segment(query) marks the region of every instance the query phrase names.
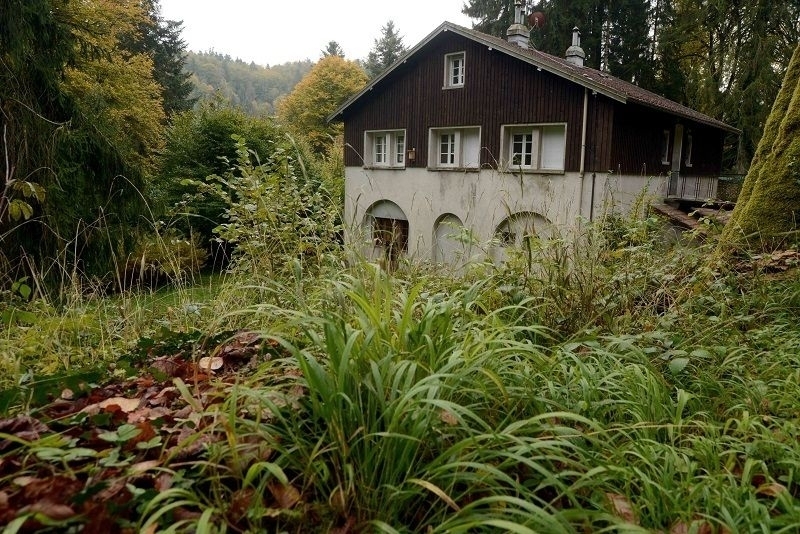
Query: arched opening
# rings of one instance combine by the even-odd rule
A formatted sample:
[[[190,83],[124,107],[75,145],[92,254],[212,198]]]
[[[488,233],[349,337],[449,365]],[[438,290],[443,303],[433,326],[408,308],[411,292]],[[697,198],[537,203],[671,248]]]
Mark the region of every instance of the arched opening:
[[[375,203],[367,210],[364,221],[364,226],[373,248],[373,253],[382,256],[388,268],[395,268],[399,255],[408,253],[409,231],[409,225],[407,217],[401,208],[393,202],[386,200],[382,200]]]
[[[463,259],[466,254],[463,232],[464,226],[460,218],[453,214],[448,213],[439,217],[434,225],[433,234],[433,260],[438,263],[442,263],[454,265]]]
[[[501,247],[522,246],[525,239],[533,238],[548,239],[552,234],[552,224],[544,217],[534,212],[521,212],[509,216],[498,225],[495,231],[495,238]]]

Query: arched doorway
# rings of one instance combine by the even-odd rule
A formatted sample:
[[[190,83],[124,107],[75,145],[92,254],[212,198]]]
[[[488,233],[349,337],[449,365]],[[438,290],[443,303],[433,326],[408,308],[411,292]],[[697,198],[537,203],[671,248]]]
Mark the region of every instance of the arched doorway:
[[[386,268],[395,268],[400,255],[408,253],[409,231],[409,223],[406,215],[398,205],[388,200],[382,200],[375,203],[367,210],[364,221],[365,230],[371,242],[373,257],[377,256],[386,261]]]
[[[463,230],[463,224],[459,217],[451,213],[447,213],[439,217],[434,225],[433,234],[433,258],[434,262],[454,265],[462,261],[466,254],[466,247],[463,239],[461,239]]]

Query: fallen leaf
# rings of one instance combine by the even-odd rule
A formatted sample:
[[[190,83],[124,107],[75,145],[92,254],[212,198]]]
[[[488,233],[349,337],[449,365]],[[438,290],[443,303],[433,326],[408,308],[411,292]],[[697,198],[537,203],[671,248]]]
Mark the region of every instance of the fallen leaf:
[[[199,359],[198,364],[199,368],[203,370],[217,370],[221,368],[224,364],[224,360],[220,357],[213,357],[207,356]]]
[[[157,372],[171,378],[176,376],[180,369],[181,365],[168,356],[154,360],[150,365],[150,367]]]
[[[766,496],[773,497],[777,497],[788,489],[783,485],[776,482],[771,483],[767,483],[760,486],[756,489],[756,494]]]
[[[458,418],[451,412],[447,410],[442,410],[440,414],[440,419],[446,424],[450,426],[454,426],[458,425]]]
[[[158,466],[162,463],[158,460],[150,460],[146,461],[139,462],[130,466],[130,472],[134,475],[141,474]]]
[[[159,406],[154,408],[140,408],[128,414],[127,421],[130,424],[140,423],[149,420],[157,419],[171,414],[173,412],[165,407]]]
[[[31,505],[24,507],[19,510],[19,515],[27,513],[40,513],[51,519],[56,520],[68,519],[75,516],[76,514],[72,508],[63,504],[56,504],[46,498]]]
[[[20,416],[12,418],[0,420],[0,433],[7,434],[26,441],[33,441],[39,439],[42,433],[49,432],[49,428],[38,420],[28,416]],[[0,441],[0,452],[14,444],[11,440],[4,439]]]
[[[75,396],[74,392],[70,389],[69,388],[65,388],[61,393],[60,398],[63,400],[73,400]]]
[[[285,485],[278,482],[273,482],[268,484],[268,488],[272,495],[281,509],[290,509],[300,501],[301,496],[298,490],[291,485]]]
[[[155,489],[159,492],[163,492],[171,488],[173,483],[173,476],[169,473],[163,473],[155,478],[154,485]]]
[[[245,517],[247,513],[253,506],[253,502],[256,497],[256,493],[254,489],[250,488],[246,488],[237,491],[232,495],[228,512],[237,521],[238,521]]]
[[[613,514],[629,523],[637,524],[636,517],[632,506],[629,500],[625,496],[618,494],[606,493],[606,496],[609,500],[613,510]]]
[[[93,415],[97,414],[101,410],[107,410],[111,411],[115,405],[120,411],[127,414],[137,409],[140,403],[140,399],[137,398],[133,399],[122,397],[112,397],[102,401],[85,407],[81,411]]]

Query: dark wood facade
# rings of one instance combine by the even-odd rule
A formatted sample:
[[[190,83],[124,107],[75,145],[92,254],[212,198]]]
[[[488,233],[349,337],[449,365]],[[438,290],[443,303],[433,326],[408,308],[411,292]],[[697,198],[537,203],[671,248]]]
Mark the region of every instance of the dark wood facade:
[[[434,37],[424,47],[379,81],[364,95],[342,111],[345,127],[345,166],[363,165],[364,135],[365,130],[406,129],[406,149],[416,148],[416,162],[407,166],[426,167],[428,159],[428,128],[481,126],[481,167],[495,168],[497,160],[501,159],[501,126],[511,124],[546,123],[566,123],[565,172],[576,172],[580,170],[584,97],[588,95],[587,131],[584,170],[590,172],[656,176],[668,173],[672,167],[661,162],[663,131],[680,123],[684,125],[684,139],[691,133],[693,140],[693,166],[682,171],[696,175],[710,175],[720,173],[723,132],[642,105],[618,102],[569,80],[459,34],[445,30]],[[466,75],[463,88],[443,89],[445,54],[465,52]]]

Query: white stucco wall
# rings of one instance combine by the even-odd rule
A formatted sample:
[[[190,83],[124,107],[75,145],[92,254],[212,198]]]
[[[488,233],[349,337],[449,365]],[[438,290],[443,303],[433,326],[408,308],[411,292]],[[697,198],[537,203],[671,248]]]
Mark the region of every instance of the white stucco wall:
[[[641,177],[585,174],[582,178],[577,172],[558,174],[509,174],[490,169],[472,172],[454,171],[430,171],[424,168],[409,168],[399,170],[347,167],[345,177],[345,210],[346,238],[352,244],[362,243],[364,254],[374,253],[363,227],[365,216],[370,207],[383,200],[389,200],[401,207],[409,222],[409,255],[414,259],[433,260],[436,222],[445,214],[451,214],[461,220],[470,231],[479,245],[493,238],[497,227],[509,216],[525,212],[539,214],[564,233],[576,228],[580,219],[588,220],[593,213],[596,218],[611,206],[617,211],[627,211],[646,192],[657,197],[664,196],[665,180]],[[479,255],[485,252],[479,246],[464,250],[464,255]],[[591,190],[594,181],[594,197]]]

